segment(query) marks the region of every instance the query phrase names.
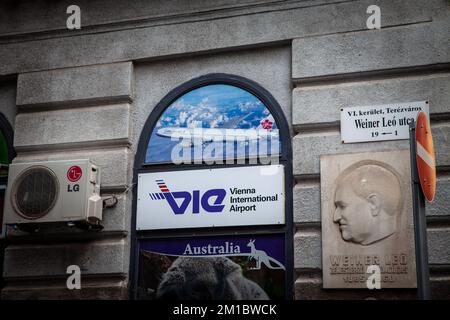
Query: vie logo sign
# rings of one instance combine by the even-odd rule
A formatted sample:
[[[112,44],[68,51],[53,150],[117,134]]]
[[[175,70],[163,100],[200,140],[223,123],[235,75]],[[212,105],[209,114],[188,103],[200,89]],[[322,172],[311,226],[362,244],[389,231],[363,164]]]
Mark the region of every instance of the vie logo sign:
[[[193,228],[228,226],[272,225],[285,223],[284,169],[283,165],[271,165],[269,166],[258,166],[188,170],[179,170],[164,172],[155,172],[139,173],[137,187],[136,230],[151,230]]]
[[[201,195],[200,190],[193,190],[192,193],[187,191],[182,191],[170,192],[163,179],[157,179],[156,182],[161,192],[159,193],[148,193],[152,200],[166,200],[173,212],[173,213],[177,215],[185,213],[188,206],[192,201],[192,213],[197,215],[200,211],[200,206],[207,212],[215,213],[222,212],[225,206],[222,204],[226,195],[226,191],[223,189],[209,189]],[[176,200],[176,199],[183,199],[179,205]],[[209,202],[212,201],[212,204]]]

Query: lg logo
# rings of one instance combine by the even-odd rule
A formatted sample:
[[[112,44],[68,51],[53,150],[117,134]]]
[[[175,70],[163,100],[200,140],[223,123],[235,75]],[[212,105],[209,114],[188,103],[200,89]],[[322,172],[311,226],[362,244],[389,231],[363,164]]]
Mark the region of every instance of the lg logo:
[[[200,190],[193,190],[192,192],[184,191],[171,192],[163,180],[155,180],[158,186],[162,192],[158,193],[150,193],[149,195],[152,200],[160,200],[165,199],[171,208],[173,212],[177,215],[185,213],[188,206],[192,203],[192,213],[196,214],[200,213],[200,206],[205,212],[215,213],[222,212],[225,205],[222,204],[226,195],[226,191],[223,189],[212,189],[208,190],[201,195]],[[179,205],[176,200],[176,199],[183,199]]]
[[[68,180],[71,182],[77,182],[82,176],[82,169],[78,166],[71,166],[68,170],[66,175],[67,175]]]
[[[79,166],[73,166],[69,168],[66,175],[68,180],[71,182],[77,182],[82,176],[83,175],[82,170]],[[67,188],[67,192],[79,192],[80,188],[79,184],[72,185],[68,184]]]

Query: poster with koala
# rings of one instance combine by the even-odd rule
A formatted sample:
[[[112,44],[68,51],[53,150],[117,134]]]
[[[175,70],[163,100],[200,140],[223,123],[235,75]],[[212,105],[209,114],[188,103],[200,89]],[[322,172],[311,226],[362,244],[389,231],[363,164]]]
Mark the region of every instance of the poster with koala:
[[[265,235],[249,235],[184,238],[154,239],[140,240],[139,245],[139,271],[138,290],[140,299],[200,300],[258,300],[285,299],[285,243],[284,234],[267,234]]]
[[[321,174],[321,193],[323,284],[323,288],[367,288],[371,289],[398,288],[413,288],[417,286],[416,275],[410,170],[410,150],[395,150],[393,151],[347,154],[321,156],[320,168]]]

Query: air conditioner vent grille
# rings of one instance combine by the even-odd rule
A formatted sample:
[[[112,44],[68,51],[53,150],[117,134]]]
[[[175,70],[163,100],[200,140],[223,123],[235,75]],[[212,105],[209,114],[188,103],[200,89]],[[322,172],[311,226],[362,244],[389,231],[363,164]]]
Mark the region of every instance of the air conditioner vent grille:
[[[48,168],[40,166],[34,166],[23,172],[15,182],[13,187],[12,202],[13,206],[17,213],[27,219],[37,219],[46,215],[54,206],[57,200],[59,187],[56,175]]]

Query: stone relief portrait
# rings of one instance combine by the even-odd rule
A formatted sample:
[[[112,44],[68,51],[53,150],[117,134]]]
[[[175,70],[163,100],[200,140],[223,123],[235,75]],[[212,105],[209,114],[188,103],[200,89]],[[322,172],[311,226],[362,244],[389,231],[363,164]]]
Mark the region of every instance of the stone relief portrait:
[[[328,288],[358,289],[367,288],[368,268],[375,265],[381,270],[381,288],[413,288],[417,286],[415,267],[414,234],[413,229],[410,160],[409,150],[393,150],[379,152],[324,155],[320,156],[320,179],[323,287]]]
[[[333,220],[339,228],[343,240],[366,246],[375,243],[391,236],[396,233],[398,226],[398,217],[401,213],[403,198],[400,181],[397,174],[394,169],[387,165],[376,161],[365,160],[357,163],[344,170],[336,181],[336,188],[334,196],[334,201]]]

